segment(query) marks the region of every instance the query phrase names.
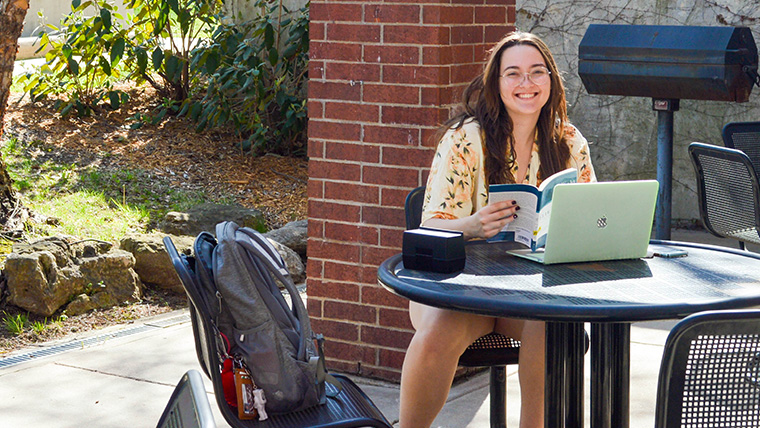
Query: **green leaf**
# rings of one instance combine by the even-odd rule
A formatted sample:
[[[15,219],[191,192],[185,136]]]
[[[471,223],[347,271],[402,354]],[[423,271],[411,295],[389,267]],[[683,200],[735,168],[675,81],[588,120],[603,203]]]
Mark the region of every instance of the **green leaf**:
[[[183,35],[187,34],[189,30],[190,25],[192,22],[192,17],[190,13],[187,9],[183,9],[178,15],[178,19],[180,24],[180,28]]]
[[[72,0],[72,7],[73,9],[77,9],[80,5],[81,4],[81,0]]]
[[[191,108],[190,111],[190,117],[194,120],[198,120],[202,110],[202,105],[199,103],[194,103]]]
[[[296,54],[298,46],[296,45],[291,44],[285,48],[282,54],[283,58],[289,58]]]
[[[273,47],[274,43],[274,29],[272,25],[268,23],[265,28],[265,36],[264,45],[267,49],[271,49]]]
[[[157,47],[156,47],[152,54],[152,58],[153,68],[155,70],[159,70],[163,62],[164,58],[164,53],[160,46],[159,46]]]
[[[79,65],[77,61],[73,58],[69,58],[68,61],[68,69],[72,75],[77,76],[79,73]]]
[[[61,54],[62,52],[64,58],[68,59],[71,57],[72,51],[72,47],[70,44],[66,43],[61,48]]]
[[[271,65],[273,66],[277,64],[279,58],[279,54],[276,48],[273,48],[269,50],[269,54],[268,58]]]
[[[176,77],[180,68],[180,62],[177,56],[169,56],[166,60],[166,74],[168,79],[173,82],[177,80]]]
[[[211,74],[216,71],[219,66],[221,62],[220,55],[218,51],[214,50],[215,51],[210,51],[206,57],[205,67],[206,73]]]
[[[168,2],[163,2],[157,18],[155,23],[155,27],[152,33],[156,36],[160,35],[166,26],[169,20],[170,9]]]
[[[125,39],[120,37],[114,43],[111,49],[110,55],[110,59],[112,64],[113,65],[117,64],[122,57],[124,53],[125,46],[126,44]]]
[[[183,116],[187,114],[190,107],[190,102],[189,100],[185,100],[182,104],[182,108],[180,110],[178,114],[178,116]]]
[[[178,0],[168,0],[168,3],[170,8],[175,14],[179,15],[180,13],[179,5]]]
[[[106,75],[111,76],[112,72],[111,66],[109,62],[105,57],[101,55],[98,59],[99,59],[99,63],[103,71]]]
[[[118,91],[109,91],[108,95],[112,109],[118,109],[120,106],[121,102],[121,98]]]
[[[104,8],[100,9],[100,16],[102,20],[103,24],[103,27],[106,32],[110,32],[112,23],[111,15],[110,11]]]
[[[147,64],[148,60],[147,54],[143,48],[138,48],[135,53],[137,57],[138,71],[139,74],[144,74],[147,68]]]

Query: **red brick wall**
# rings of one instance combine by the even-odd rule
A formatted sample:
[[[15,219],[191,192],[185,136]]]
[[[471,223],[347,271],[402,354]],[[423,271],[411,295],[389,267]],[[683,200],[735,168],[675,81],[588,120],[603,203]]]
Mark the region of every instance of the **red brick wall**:
[[[309,126],[309,179],[308,307],[315,331],[325,334],[329,368],[335,370],[398,381],[404,353],[412,334],[407,312],[407,302],[377,285],[376,273],[379,263],[399,251],[404,227],[403,201],[408,192],[425,181],[436,143],[429,139],[441,122],[448,118],[464,87],[481,70],[487,47],[514,28],[515,0],[331,1],[312,0],[310,13]]]

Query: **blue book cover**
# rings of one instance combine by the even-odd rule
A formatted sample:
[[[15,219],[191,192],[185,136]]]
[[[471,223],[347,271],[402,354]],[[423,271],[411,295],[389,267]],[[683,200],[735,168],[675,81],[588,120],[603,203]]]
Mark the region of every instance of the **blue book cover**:
[[[530,247],[533,252],[545,245],[548,231],[553,190],[556,185],[564,183],[573,183],[577,181],[577,170],[573,167],[554,174],[545,180],[538,188],[528,184],[502,184],[489,186],[489,204],[501,201],[515,200],[520,207],[518,218],[508,224],[496,235],[488,240],[489,242],[506,241],[514,241]]]

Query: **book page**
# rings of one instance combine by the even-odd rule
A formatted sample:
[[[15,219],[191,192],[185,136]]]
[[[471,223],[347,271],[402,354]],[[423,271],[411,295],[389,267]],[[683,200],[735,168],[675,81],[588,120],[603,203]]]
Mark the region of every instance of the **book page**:
[[[578,171],[574,168],[569,168],[554,174],[542,182],[539,188],[541,195],[540,207],[537,209],[540,211],[546,206],[550,204],[552,200],[553,190],[556,185],[564,183],[573,183],[577,182]],[[548,224],[548,218],[547,220],[547,226]]]
[[[569,168],[554,174],[544,181],[539,188],[541,192],[541,199],[539,203],[537,218],[537,225],[531,247],[534,252],[539,248],[545,246],[548,232],[549,232],[549,221],[551,213],[551,209],[554,189],[557,185],[565,183],[573,183],[577,182],[577,170],[574,168]]]
[[[488,242],[505,241],[515,241],[530,247],[534,236],[534,231],[538,221],[538,214],[536,211],[537,204],[539,199],[538,194],[538,189],[531,185],[517,184],[515,185],[494,185],[489,187],[489,204],[498,202],[515,200],[520,209],[517,213],[518,217],[514,220],[506,225],[497,235],[489,239]]]

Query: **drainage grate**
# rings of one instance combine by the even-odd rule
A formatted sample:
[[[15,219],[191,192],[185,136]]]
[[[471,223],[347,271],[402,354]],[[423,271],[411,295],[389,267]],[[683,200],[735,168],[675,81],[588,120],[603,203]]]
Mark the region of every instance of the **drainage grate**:
[[[115,332],[69,342],[40,349],[17,355],[0,358],[0,369],[12,366],[40,358],[54,355],[68,351],[86,347],[106,341],[111,339],[123,337],[159,328],[164,328],[184,322],[190,321],[189,314],[184,314],[179,316],[168,318],[145,324],[140,326],[136,326]]]

